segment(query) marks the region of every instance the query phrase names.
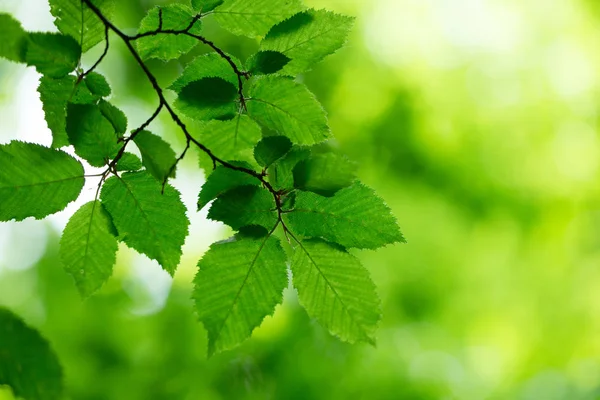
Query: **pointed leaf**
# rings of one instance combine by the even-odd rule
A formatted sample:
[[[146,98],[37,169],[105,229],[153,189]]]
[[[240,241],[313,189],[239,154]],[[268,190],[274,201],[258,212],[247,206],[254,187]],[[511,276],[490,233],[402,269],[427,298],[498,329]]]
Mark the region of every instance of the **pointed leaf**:
[[[260,238],[242,237],[232,241],[213,244],[198,264],[199,270],[194,280],[195,287],[193,296],[199,318],[208,332],[209,342],[208,351],[209,355],[237,346],[249,337],[255,327],[259,326],[265,316],[273,314],[276,305],[281,302],[283,289],[287,286],[286,257],[277,238],[271,236]]]
[[[192,7],[196,10],[200,12],[205,13],[212,10],[216,7],[222,4],[224,0],[192,0]]]
[[[28,34],[22,27],[19,21],[18,21],[8,14],[0,13],[0,57],[13,61],[23,63],[27,60],[25,59],[28,39]]]
[[[242,35],[251,37],[264,36],[273,25],[291,16],[300,11],[304,8],[300,0],[226,0],[214,10],[215,20],[225,29],[237,35]]]
[[[56,355],[46,339],[41,336],[39,332],[28,326],[17,316],[5,308],[0,308],[0,385],[9,385],[16,396],[29,400],[58,400],[63,399],[63,373],[62,368]]]
[[[102,99],[99,101],[98,106],[103,116],[110,122],[114,129],[118,137],[122,137],[122,135],[126,132],[127,128],[127,119],[124,113],[119,109],[110,103]]]
[[[182,89],[174,105],[183,113],[189,117],[198,120],[208,120],[213,119],[226,120],[234,118],[237,112],[237,107],[235,103],[238,94],[236,86],[221,78],[213,77],[215,78],[206,78],[190,83]]]
[[[354,19],[346,16],[340,15],[324,10],[315,10],[311,9],[297,14],[272,28],[261,43],[260,50],[268,50],[280,52],[292,60],[283,67],[283,73],[295,75],[308,70],[312,66],[339,49],[346,41],[349,32],[352,27]]]
[[[72,201],[76,200],[84,185],[84,170],[82,164],[66,153],[35,144],[13,141],[8,144],[0,146],[0,221],[7,221],[13,219],[19,221],[29,217],[42,218],[62,210]]]
[[[294,210],[286,216],[294,232],[305,237],[321,237],[329,241],[338,243],[345,247],[373,249],[389,244],[405,241],[390,210],[384,202],[377,196],[373,190],[358,182],[351,186],[341,190],[332,197],[325,197],[309,192],[297,192]]]
[[[198,205],[198,210],[200,210],[211,201],[228,191],[239,186],[249,186],[253,185],[257,186],[261,183],[259,180],[249,174],[222,166],[218,166],[211,175],[209,175],[199,194]],[[245,167],[250,167],[246,163]]]
[[[267,167],[282,157],[290,151],[292,147],[292,143],[286,136],[270,136],[262,139],[257,145],[254,150],[254,156],[257,162],[263,167]]]
[[[351,185],[355,177],[355,165],[349,161],[346,157],[332,153],[325,153],[311,156],[308,160],[304,160],[297,164],[293,171],[295,187],[307,191],[311,191],[324,196],[333,196],[338,190]]]
[[[51,14],[56,18],[54,22],[60,32],[71,36],[80,44],[83,52],[85,52],[97,44],[105,39],[105,27],[101,20],[97,17],[95,13],[80,0],[49,0]],[[104,16],[110,20],[114,10],[115,0],[92,0],[93,4],[100,9]]]
[[[249,58],[246,63],[248,71],[255,75],[263,75],[276,73],[282,70],[284,66],[290,62],[290,58],[284,54],[276,51],[266,50],[268,51],[260,51]]]
[[[121,178],[112,177],[105,182],[101,194],[101,200],[109,213],[119,234],[118,238],[130,247],[152,259],[157,260],[166,271],[173,275],[179,263],[182,254],[181,250],[188,232],[189,221],[186,215],[186,209],[181,201],[179,192],[169,184],[164,185],[164,194],[161,194],[162,185],[146,171],[136,172],[124,173]]]
[[[69,137],[69,141],[74,145],[76,154],[85,159],[93,166],[100,167],[106,165],[109,160],[115,157],[120,147],[117,141],[118,138],[112,125],[102,114],[98,106],[94,105],[83,105],[69,104],[67,112],[67,123],[66,130]]]
[[[91,72],[85,76],[84,80],[87,86],[91,93],[99,97],[108,97],[111,93],[111,89],[109,84],[104,76],[100,74],[95,72]]]
[[[291,190],[294,186],[294,181],[293,170],[297,164],[303,160],[308,158],[311,154],[309,148],[296,147],[291,150],[282,158],[278,160],[268,168],[268,174],[269,182],[273,185],[275,189]]]
[[[206,78],[212,78],[216,77],[221,78],[237,87],[238,83],[238,77],[229,63],[217,53],[208,53],[197,57],[187,65],[179,78],[172,83],[169,89],[174,91],[180,93],[182,89],[191,83]],[[228,55],[238,67],[241,63],[234,56]]]
[[[26,55],[26,61],[28,65],[35,66],[37,71],[41,74],[56,78],[65,76],[74,70],[77,66],[81,54],[81,50],[79,45],[72,37],[58,33],[43,33],[33,32],[29,34]]]
[[[199,43],[197,39],[189,36],[158,33],[151,35],[139,38],[135,43],[140,56],[144,59],[156,58],[166,61],[178,58],[182,55],[189,52]],[[188,6],[180,4],[170,4],[163,6],[157,6],[150,10],[140,23],[139,33],[156,32],[159,28],[162,30],[186,30],[194,17],[194,11]],[[201,28],[201,23],[198,19],[190,30],[190,33],[196,34],[200,34]]]
[[[198,130],[197,139],[211,150],[215,156],[223,160],[229,161],[233,160],[246,162],[254,165],[253,149],[262,136],[261,128],[251,119],[247,116],[243,115],[239,115],[232,120],[224,121],[213,120],[202,124]],[[208,156],[203,153],[200,156],[200,166],[204,169],[206,174],[212,173],[213,167],[213,162]]]
[[[74,90],[75,77],[69,76],[59,79],[55,79],[42,75],[38,89],[45,114],[45,118],[53,136],[52,147],[57,148],[69,145],[69,140],[65,129],[66,125],[66,109],[67,103],[73,94]]]
[[[275,202],[271,193],[267,190],[260,187],[252,186],[242,186],[231,190],[218,197],[212,205],[208,214],[208,218],[214,220],[221,221],[230,226],[235,230],[245,226],[254,225],[262,226],[270,230],[277,224],[277,215]]]
[[[319,240],[302,241],[295,250],[291,265],[294,286],[298,291],[299,300],[310,316],[316,319],[331,333],[343,340],[351,343],[362,341],[374,344],[373,335],[380,317],[380,305],[375,286],[371,279],[367,270],[363,267],[358,259],[344,250]]]
[[[298,83],[287,77],[269,75],[257,78],[255,83],[250,90],[250,98],[247,102],[248,114],[259,123],[267,128],[275,131],[290,138],[293,143],[304,145],[312,145],[323,141],[331,137],[325,112],[314,96],[305,85]]]
[[[125,152],[119,160],[116,165],[116,171],[139,171],[142,167],[142,162],[137,155],[131,153]]]
[[[60,256],[66,271],[73,276],[79,291],[82,297],[88,297],[100,288],[108,279],[112,275],[113,267],[116,261],[116,255],[118,247],[115,229],[109,216],[99,201],[92,201],[83,205],[70,219],[64,230],[60,244]]]
[[[174,151],[169,144],[160,137],[147,131],[141,131],[135,136],[134,141],[141,153],[144,167],[161,183],[165,180],[176,162],[177,157]],[[169,177],[175,177],[174,169]]]

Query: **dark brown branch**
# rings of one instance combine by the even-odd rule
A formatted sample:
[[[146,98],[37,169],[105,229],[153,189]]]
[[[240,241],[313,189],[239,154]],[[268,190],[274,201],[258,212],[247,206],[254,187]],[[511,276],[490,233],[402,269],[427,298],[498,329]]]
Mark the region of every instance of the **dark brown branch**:
[[[108,26],[105,25],[105,47],[103,52],[97,61],[95,62],[93,66],[86,71],[80,76],[80,80],[93,71],[103,60],[106,56],[109,50],[109,30]]]

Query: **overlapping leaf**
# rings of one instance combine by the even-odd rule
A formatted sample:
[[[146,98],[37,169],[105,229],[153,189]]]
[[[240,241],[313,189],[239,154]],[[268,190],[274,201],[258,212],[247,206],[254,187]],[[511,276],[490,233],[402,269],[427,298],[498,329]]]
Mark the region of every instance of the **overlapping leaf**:
[[[116,165],[116,171],[137,171],[141,169],[143,165],[141,160],[136,155],[131,153],[125,152],[118,161]]]
[[[269,182],[277,189],[291,190],[294,186],[294,178],[293,171],[296,165],[310,156],[310,151],[308,148],[296,147],[290,150],[285,156],[278,160],[268,168],[268,174]]]
[[[139,38],[135,43],[141,57],[145,59],[156,58],[165,61],[177,58],[190,51],[198,44],[198,40],[192,37],[182,34],[178,35],[157,33]],[[188,6],[180,4],[170,4],[165,6],[158,6],[150,10],[141,22],[139,32],[141,34],[163,30],[181,31],[187,29],[194,17],[194,11]],[[199,34],[201,29],[201,23],[198,19],[189,31],[191,34]]]
[[[374,249],[388,244],[405,241],[388,206],[377,196],[373,190],[358,182],[351,186],[341,190],[332,197],[325,197],[309,192],[297,192],[294,209],[287,216],[290,225],[296,233],[305,237],[320,237],[347,247]]]
[[[303,6],[301,0],[226,0],[214,10],[215,19],[223,28],[237,35],[242,35],[251,37],[264,36],[272,26],[302,10]]]
[[[246,69],[254,75],[263,75],[276,73],[282,70],[284,66],[288,64],[290,60],[290,58],[280,52],[267,50],[265,51],[260,51],[251,56],[246,62]]]
[[[212,10],[216,7],[223,3],[224,0],[192,0],[192,7],[196,10],[200,12],[205,13]]]
[[[10,14],[0,13],[0,39],[0,57],[17,62],[25,62],[26,51],[27,47],[28,36],[27,32],[23,29],[19,21],[15,20]]]
[[[102,188],[101,197],[102,202],[109,213],[118,232],[118,238],[132,248],[152,259],[157,260],[166,271],[173,275],[179,263],[181,255],[181,250],[188,232],[189,221],[186,215],[186,209],[181,201],[179,192],[167,183],[164,188],[164,193],[161,194],[162,186],[154,177],[146,171],[125,173],[120,178],[114,177],[107,180]]]
[[[199,125],[198,132],[196,138],[213,152],[214,155],[223,160],[230,161],[230,160],[241,161],[254,165],[253,149],[262,136],[261,129],[254,121],[247,116],[243,115],[239,115],[232,120],[224,121],[213,120]],[[212,172],[213,168],[213,161],[205,154],[200,154],[200,166],[204,169],[207,174]]]
[[[207,216],[213,220],[221,221],[230,226],[235,230],[245,226],[256,225],[270,230],[277,224],[277,215],[275,202],[271,193],[264,188],[253,186],[244,186],[235,188],[218,197],[212,205]]]
[[[257,145],[254,150],[254,157],[261,166],[267,167],[287,154],[292,149],[292,143],[286,136],[270,136],[262,139]]]
[[[141,131],[135,136],[134,140],[142,156],[142,161],[145,168],[149,172],[161,183],[168,177],[175,177],[175,171],[171,172],[171,168],[175,165],[177,156],[171,146],[159,136],[153,134],[147,131]]]
[[[324,196],[331,196],[339,190],[352,184],[355,176],[355,165],[346,158],[340,155],[330,152],[328,153],[318,154],[314,155],[307,159],[302,161],[295,166],[293,171],[294,179],[294,186],[302,190],[311,191]]]
[[[212,78],[216,77],[221,78],[235,86],[238,85],[238,79],[236,74],[230,64],[221,55],[214,53],[208,53],[197,57],[187,65],[181,75],[168,88],[178,93],[185,87],[191,83],[206,78]],[[241,63],[234,56],[227,55],[238,67]]]
[[[317,319],[321,324],[333,334],[350,343],[361,341],[374,343],[373,335],[380,317],[379,302],[375,287],[366,269],[362,266],[357,258],[342,249],[323,241],[317,240],[302,241],[295,250],[291,265],[294,286],[298,291],[299,300],[310,316]]]
[[[286,136],[294,143],[304,145],[310,145],[319,143],[331,137],[325,112],[314,96],[305,85],[295,82],[291,78],[269,75],[258,78],[250,90],[250,98],[247,102],[248,114],[259,123],[267,128]]]
[[[238,88],[227,81],[218,77],[210,77],[201,79],[193,82],[182,88],[175,103],[176,108],[189,117],[198,120],[209,120],[213,119],[224,120],[228,120],[234,118],[237,113],[238,107],[235,102],[238,96]]]
[[[7,221],[13,219],[19,221],[29,217],[42,218],[62,210],[72,201],[76,200],[84,185],[84,169],[80,162],[64,152],[35,144],[13,141],[6,145],[0,145],[0,221]]]
[[[116,254],[118,247],[115,229],[107,212],[99,201],[92,201],[83,205],[70,219],[63,232],[60,245],[60,256],[66,271],[73,276],[80,293],[83,297],[88,297],[101,287],[111,275],[116,259]]]
[[[81,54],[81,50],[79,45],[72,37],[58,33],[42,33],[34,32],[29,34],[25,59],[28,65],[35,66],[39,73],[55,78],[60,78],[65,76],[74,70],[77,66]]]
[[[81,46],[82,51],[85,52],[105,39],[105,27],[103,23],[91,9],[80,0],[49,0],[51,13],[55,18],[54,22],[59,31],[74,38]],[[102,13],[107,18],[111,19],[115,6],[115,0],[92,0],[92,2]]]
[[[254,177],[244,172],[239,171],[222,166],[218,166],[211,175],[209,175],[199,194],[198,203],[198,210],[202,209],[211,201],[228,191],[239,186],[246,186],[259,185],[260,181]],[[246,167],[250,166],[246,164],[240,164]]]
[[[29,400],[62,400],[64,392],[62,368],[54,352],[47,341],[38,332],[24,323],[20,318],[10,311],[4,308],[0,308],[0,385],[9,385],[16,396]]]
[[[69,142],[75,147],[76,154],[85,159],[93,166],[100,167],[107,164],[108,160],[114,158],[118,152],[120,145],[113,126],[103,115],[97,105],[84,105],[68,104],[67,121],[66,130],[69,138]]]
[[[208,332],[209,342],[208,355],[232,348],[247,339],[265,316],[272,314],[276,305],[281,302],[283,289],[287,286],[286,257],[278,239],[271,237],[254,238],[238,236],[237,240],[213,244],[198,264],[199,270],[194,281],[195,287],[193,296],[199,318]]]
[[[127,128],[127,119],[124,113],[119,109],[110,103],[102,99],[98,102],[98,106],[103,116],[110,122],[114,129],[116,134],[120,137],[126,132]]]
[[[282,69],[283,73],[294,75],[305,71],[328,55],[333,53],[343,45],[353,24],[353,18],[337,14],[324,10],[315,10],[311,9],[297,14],[273,27],[261,43],[260,51],[276,51],[291,59]]]

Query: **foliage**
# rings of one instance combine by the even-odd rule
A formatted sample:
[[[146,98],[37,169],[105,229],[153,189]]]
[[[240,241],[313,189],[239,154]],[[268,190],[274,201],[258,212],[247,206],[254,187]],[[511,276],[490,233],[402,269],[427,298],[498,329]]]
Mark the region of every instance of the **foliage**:
[[[61,258],[83,297],[90,296],[110,278],[119,241],[157,261],[169,274],[175,275],[190,222],[178,191],[168,183],[191,147],[201,150],[200,164],[208,178],[199,192],[198,209],[213,201],[207,217],[228,224],[236,233],[229,241],[215,243],[199,262],[193,297],[198,315],[209,334],[209,354],[234,347],[246,340],[281,301],[290,269],[292,282],[309,314],[321,322],[331,333],[348,342],[374,342],[374,331],[380,318],[379,301],[369,273],[346,248],[376,248],[404,240],[389,209],[375,193],[355,179],[353,165],[324,142],[332,138],[325,111],[307,86],[294,78],[343,46],[353,19],[322,10],[306,10],[299,0],[264,1],[256,0],[195,1],[188,5],[174,4],[151,8],[135,35],[128,35],[111,22],[114,0],[50,0],[50,5],[59,33],[26,33],[12,17],[2,13],[0,57],[33,66],[43,75],[38,89],[53,137],[52,148],[16,141],[0,146],[0,221],[42,218],[63,209],[79,195],[86,177],[82,162],[101,168],[96,199],[82,206],[70,219],[61,239]],[[156,110],[141,126],[127,132],[127,117],[107,99],[113,93],[106,79],[96,71],[109,50],[109,32],[123,42],[158,96]],[[235,34],[261,38],[258,52],[243,64],[202,35],[203,19],[211,15],[225,29]],[[155,58],[166,61],[188,54],[199,43],[212,51],[191,61],[168,89],[178,95],[173,103],[145,60]],[[164,138],[146,129],[162,112],[168,113],[187,143],[179,156]],[[98,60],[86,70],[81,68],[81,54],[103,41],[105,47]],[[78,159],[59,149],[72,145]],[[141,154],[141,160],[128,151],[135,145]],[[191,129],[188,120],[198,121],[200,130]],[[291,247],[284,252],[280,232]]]

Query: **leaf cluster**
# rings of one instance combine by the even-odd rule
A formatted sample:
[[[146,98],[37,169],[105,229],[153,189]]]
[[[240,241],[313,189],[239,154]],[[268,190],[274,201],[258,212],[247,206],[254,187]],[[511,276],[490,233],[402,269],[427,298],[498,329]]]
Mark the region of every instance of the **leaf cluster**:
[[[53,140],[51,148],[17,141],[0,146],[0,221],[42,218],[61,210],[78,198],[86,179],[99,179],[96,199],[82,206],[70,219],[61,238],[61,260],[84,297],[96,292],[112,274],[119,241],[156,261],[171,275],[176,273],[190,221],[178,190],[168,183],[191,146],[200,149],[200,164],[207,178],[198,195],[197,210],[210,206],[207,217],[230,226],[235,232],[231,239],[213,244],[199,262],[193,297],[198,315],[209,335],[209,354],[231,348],[243,342],[280,301],[290,278],[306,311],[333,334],[348,342],[375,342],[374,333],[380,317],[379,301],[370,275],[350,249],[373,249],[404,240],[394,218],[381,198],[355,178],[355,165],[325,143],[332,138],[326,114],[313,93],[297,77],[343,46],[354,19],[324,10],[306,9],[299,0],[192,0],[191,6],[177,3],[152,8],[140,23],[138,34],[128,35],[111,22],[116,0],[49,0],[58,33],[26,32],[12,16],[0,14],[0,57],[32,66],[42,75],[38,89]],[[157,94],[157,110],[138,128],[129,129],[126,115],[111,102],[111,88],[105,77],[96,71],[109,50],[109,38],[122,40]],[[244,62],[227,53],[203,35],[204,18],[213,18],[223,29],[259,40],[258,51]],[[174,60],[200,45],[211,50],[188,63],[177,80],[162,87],[148,66],[147,59]],[[148,129],[161,112],[170,115],[187,143],[179,155],[161,135]],[[81,54],[102,43],[105,51],[87,71],[82,68]],[[85,176],[85,163],[105,170],[99,176]],[[172,105],[166,98],[167,89],[177,95]],[[68,155],[63,148],[73,146],[76,156]]]

